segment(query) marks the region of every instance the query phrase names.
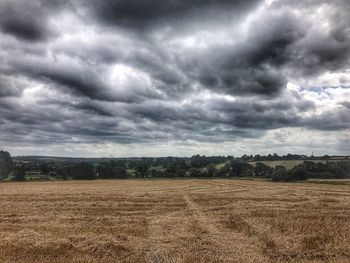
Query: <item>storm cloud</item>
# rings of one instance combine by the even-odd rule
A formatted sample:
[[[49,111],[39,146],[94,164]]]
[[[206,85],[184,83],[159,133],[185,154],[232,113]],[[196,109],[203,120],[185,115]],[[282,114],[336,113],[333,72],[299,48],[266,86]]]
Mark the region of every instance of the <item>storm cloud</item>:
[[[344,154],[348,148],[339,146],[340,141],[348,142],[350,127],[350,29],[349,0],[326,1],[250,0],[163,1],[159,0],[134,1],[110,0],[93,1],[73,0],[48,1],[3,0],[0,4],[0,146],[18,154],[37,154],[39,149],[50,155],[69,154],[70,149],[86,156],[107,155],[122,149],[119,155],[169,155],[164,149],[167,145],[174,150],[170,155],[190,155],[199,151],[203,154],[230,154],[229,144],[237,151],[254,152],[287,151],[288,147],[309,153],[310,148],[323,155],[333,147],[332,153]],[[297,145],[293,145],[293,138],[306,138]],[[314,135],[315,141],[309,145],[310,137],[303,136],[310,133]],[[322,146],[327,137],[332,145]]]

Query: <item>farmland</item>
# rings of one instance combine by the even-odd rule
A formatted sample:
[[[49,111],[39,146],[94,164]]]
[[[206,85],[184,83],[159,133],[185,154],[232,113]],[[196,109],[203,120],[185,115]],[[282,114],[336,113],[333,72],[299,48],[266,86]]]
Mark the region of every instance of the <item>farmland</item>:
[[[139,180],[108,180],[52,182],[0,183],[0,262],[181,262],[350,262],[350,189],[348,185],[337,185],[302,183],[275,183],[263,181],[211,179],[176,179]]]
[[[288,171],[298,165],[301,165],[305,163],[305,160],[274,160],[272,161],[264,161],[260,162],[270,167],[274,168],[277,166],[284,166]],[[345,160],[343,159],[334,159],[330,160],[314,159],[313,162],[318,163],[325,164],[328,162],[337,162]],[[252,162],[248,162],[253,166],[254,166],[259,162],[254,161]]]

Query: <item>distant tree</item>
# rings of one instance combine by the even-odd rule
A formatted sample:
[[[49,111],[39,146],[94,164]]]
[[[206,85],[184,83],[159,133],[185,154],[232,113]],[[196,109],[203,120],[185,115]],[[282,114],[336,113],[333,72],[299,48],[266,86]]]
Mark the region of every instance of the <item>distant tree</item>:
[[[150,176],[150,177],[155,178],[165,177],[164,176],[164,172],[161,171],[153,167],[154,168],[150,168],[148,172]]]
[[[126,162],[123,160],[116,160],[118,161],[113,160],[108,163],[108,166],[112,168],[113,170],[113,174],[112,178],[117,178],[121,179],[123,178],[127,178],[128,173],[127,175]]]
[[[94,167],[91,163],[85,162],[80,162],[72,167],[71,170],[72,177],[75,179],[86,180],[96,179],[96,176]]]
[[[319,170],[319,166],[318,163],[316,163],[312,161],[305,161],[304,164],[305,167],[308,172],[313,172],[311,173],[320,172]]]
[[[228,165],[229,169],[229,175],[234,177],[238,176],[239,177],[252,177],[253,175],[253,166],[248,163],[236,160],[232,160]]]
[[[194,155],[190,158],[191,166],[194,168],[198,168],[203,167],[209,163],[207,162],[209,162],[207,157],[205,156],[201,156],[197,154],[198,155]]]
[[[250,156],[249,156],[245,154],[243,155],[242,155],[240,159],[242,159],[240,160],[245,162],[250,160]]]
[[[26,177],[26,170],[24,166],[19,165],[17,166],[16,166],[14,170],[14,174],[12,175],[14,175],[13,179],[17,181],[25,181]]]
[[[224,167],[219,168],[217,171],[216,177],[225,177],[229,176],[229,168],[228,166],[224,166]]]
[[[200,169],[192,168],[191,167],[188,171],[188,176],[191,177],[202,177],[202,173]]]
[[[68,180],[68,177],[72,174],[71,170],[71,166],[63,165],[59,165],[56,169],[56,175],[62,179],[64,180]]]
[[[177,166],[175,162],[171,162],[165,169],[164,174],[164,176],[168,178],[172,178],[176,176],[178,166],[177,168]]]
[[[125,167],[121,166],[118,166],[114,167],[114,177],[117,178],[121,179],[123,178],[127,178],[128,174],[127,173],[127,169]]]
[[[288,171],[282,166],[276,166],[273,178],[272,177],[273,181],[300,181],[307,180],[307,172],[304,165],[298,165]]]
[[[10,154],[6,151],[4,151],[0,150],[0,180],[8,176],[14,167],[12,158]]]
[[[263,163],[259,162],[255,164],[254,171],[254,176],[259,177],[272,177],[274,170],[273,168],[266,165]]]
[[[273,156],[273,160],[279,160],[280,158],[278,154],[276,153],[274,153]]]
[[[112,166],[102,164],[98,164],[96,168],[96,173],[97,171],[98,178],[105,179],[110,179],[114,178],[114,171]]]
[[[148,176],[148,173],[147,173],[150,167],[150,164],[148,162],[144,161],[140,160],[142,161],[138,161],[135,166],[135,171],[136,169],[137,176],[143,178]]]
[[[251,164],[247,163],[243,163],[241,172],[241,176],[246,177],[253,177],[253,166]]]
[[[307,172],[304,165],[297,165],[289,171],[288,170],[288,175],[286,179],[288,181],[298,181],[307,180]]]
[[[210,165],[206,170],[206,177],[216,177],[218,172],[218,169],[214,166],[216,165]]]
[[[255,161],[261,161],[262,159],[262,157],[258,154],[254,156],[253,159]]]
[[[234,159],[234,156],[230,155],[228,155],[225,159],[224,161],[229,161]]]
[[[335,163],[334,172],[335,178],[342,179],[346,178],[350,171],[349,167],[348,162],[344,161],[340,162]]]
[[[42,162],[39,166],[39,169],[42,174],[47,175],[49,173],[50,169],[48,165],[49,164],[43,163]]]
[[[185,177],[186,175],[186,170],[182,168],[180,166],[178,167],[177,168],[176,172],[175,177]]]
[[[287,171],[285,167],[280,165],[279,165],[275,167],[272,179],[274,181],[285,181],[287,177]]]
[[[309,161],[305,161],[304,164],[305,168],[307,172],[307,176],[313,178],[323,178],[327,179],[334,178],[338,178],[340,179],[350,177],[350,162],[347,160],[343,161],[334,162],[328,161],[325,163]]]
[[[68,180],[68,175],[67,174],[63,174],[61,177],[63,181],[64,179],[64,181]]]

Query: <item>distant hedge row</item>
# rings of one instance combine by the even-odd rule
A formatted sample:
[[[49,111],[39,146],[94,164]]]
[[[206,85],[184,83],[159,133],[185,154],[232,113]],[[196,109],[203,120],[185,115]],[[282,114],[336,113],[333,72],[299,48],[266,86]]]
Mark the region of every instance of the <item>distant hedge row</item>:
[[[176,177],[187,178],[228,177],[247,177],[268,178],[274,181],[294,181],[305,180],[309,178],[349,178],[350,174],[350,160],[336,161],[328,161],[324,163],[311,161],[305,161],[301,164],[289,170],[282,166],[271,167],[261,162],[257,162],[253,165],[247,161],[252,159],[248,156],[243,156],[239,158],[218,156],[209,157],[197,155],[187,158],[166,157],[164,158],[138,158],[107,160],[101,159],[94,159],[90,161],[85,161],[66,158],[64,160],[56,159],[51,160],[36,158],[28,160],[19,160],[13,161],[9,153],[5,151],[0,151],[0,179],[16,180],[21,181],[28,179],[40,179],[44,180],[55,179],[63,180],[72,179],[82,180],[103,179],[132,178],[172,178]],[[303,157],[302,155],[288,155],[282,158],[294,156]],[[269,155],[262,158],[269,158]],[[252,157],[257,159],[257,155]],[[271,155],[275,158],[277,155]],[[258,159],[263,157],[258,156]]]

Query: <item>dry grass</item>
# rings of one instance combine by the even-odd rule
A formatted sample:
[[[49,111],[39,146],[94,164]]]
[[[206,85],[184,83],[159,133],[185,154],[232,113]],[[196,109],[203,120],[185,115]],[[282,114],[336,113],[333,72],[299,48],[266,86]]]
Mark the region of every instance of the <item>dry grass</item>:
[[[178,262],[194,263],[201,262],[350,262],[350,189],[348,185],[339,185],[291,183],[286,184],[257,181],[223,180],[123,180],[117,181],[4,183],[0,185],[0,262],[31,262],[35,263],[48,262]]]
[[[257,161],[250,162],[248,163],[254,166],[257,164],[255,163],[264,163],[264,164],[273,168],[274,168],[277,166],[283,166],[288,170],[289,170],[296,166],[304,163],[304,160],[278,160],[274,161],[263,161],[255,162]],[[316,161],[314,162],[318,162],[320,161]]]
[[[259,162],[271,167],[274,168],[277,166],[283,166],[288,170],[292,169],[293,168],[298,165],[304,164],[305,161],[303,160],[276,160],[272,161],[252,161],[248,163],[254,166]],[[329,160],[318,159],[314,160],[310,160],[316,163],[321,163],[325,164],[328,162],[337,162],[345,160],[346,159],[333,159]]]

